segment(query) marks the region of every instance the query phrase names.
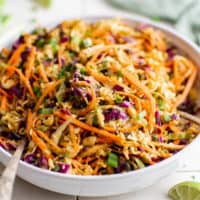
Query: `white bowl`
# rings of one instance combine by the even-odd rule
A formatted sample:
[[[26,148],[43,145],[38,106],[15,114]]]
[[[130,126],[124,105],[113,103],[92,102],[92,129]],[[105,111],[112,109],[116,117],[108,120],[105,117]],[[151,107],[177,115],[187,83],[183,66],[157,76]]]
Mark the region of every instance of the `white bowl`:
[[[137,191],[148,186],[152,185],[176,170],[180,162],[184,156],[188,155],[189,149],[193,149],[196,143],[200,142],[200,135],[194,141],[181,151],[177,153],[173,156],[152,166],[147,167],[142,169],[121,174],[106,175],[100,176],[82,176],[63,174],[46,170],[33,166],[22,161],[20,161],[19,167],[17,172],[18,176],[27,181],[33,184],[42,188],[60,193],[73,195],[88,196],[104,196],[115,195],[132,191]],[[200,52],[197,46],[170,28],[164,25],[153,22],[149,20],[138,17],[130,17],[126,18],[121,18],[127,21],[132,27],[139,23],[145,23],[149,24],[158,29],[162,30],[170,41],[171,41],[182,50],[200,67],[200,60],[199,58]],[[7,46],[16,38],[16,33],[11,30],[10,34],[8,34],[0,40],[0,47]],[[7,163],[11,155],[7,152],[4,149],[0,148],[0,160],[5,166]],[[88,17],[83,19],[92,22],[104,18],[109,18],[107,17]],[[51,25],[45,25],[49,28],[57,23],[51,23]],[[30,27],[25,30],[30,32]]]

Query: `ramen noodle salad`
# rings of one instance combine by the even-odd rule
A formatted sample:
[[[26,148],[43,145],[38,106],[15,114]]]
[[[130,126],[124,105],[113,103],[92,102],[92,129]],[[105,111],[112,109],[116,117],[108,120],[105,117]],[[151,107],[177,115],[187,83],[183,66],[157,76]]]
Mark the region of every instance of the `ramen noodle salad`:
[[[192,87],[197,75],[197,68],[193,62],[183,54],[171,43],[167,39],[162,32],[145,24],[141,24],[134,28],[119,19],[110,19],[96,22],[91,24],[81,20],[65,21],[52,29],[38,28],[31,33],[24,34],[9,48],[3,48],[0,54],[0,146],[8,151],[13,152],[22,139],[26,139],[26,145],[23,155],[22,160],[35,166],[57,172],[79,175],[98,175],[119,173],[131,171],[155,164],[173,155],[182,149],[194,139],[199,132],[199,127],[194,122],[182,118],[179,114],[179,110],[185,111],[194,114],[199,111],[195,103],[197,96],[196,91]]]

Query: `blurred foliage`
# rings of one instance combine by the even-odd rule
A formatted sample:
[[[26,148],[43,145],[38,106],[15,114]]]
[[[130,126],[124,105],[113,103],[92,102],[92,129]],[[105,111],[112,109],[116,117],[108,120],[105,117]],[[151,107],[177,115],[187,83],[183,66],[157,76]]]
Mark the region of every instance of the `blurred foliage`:
[[[5,2],[5,0],[0,0],[0,30],[4,28],[3,27],[7,24],[8,24],[8,23],[10,19],[10,15],[4,14],[3,9]]]
[[[3,6],[5,1],[4,0],[0,0],[0,8]]]
[[[52,2],[52,0],[33,0],[38,4],[40,4],[38,5],[45,8],[49,8],[51,6]]]
[[[8,23],[10,21],[11,15],[8,15],[3,12],[3,10],[5,3],[6,0],[0,0],[0,31],[3,30],[3,29]],[[37,7],[47,8],[51,7],[52,3],[52,0],[33,0],[33,3],[37,5]]]

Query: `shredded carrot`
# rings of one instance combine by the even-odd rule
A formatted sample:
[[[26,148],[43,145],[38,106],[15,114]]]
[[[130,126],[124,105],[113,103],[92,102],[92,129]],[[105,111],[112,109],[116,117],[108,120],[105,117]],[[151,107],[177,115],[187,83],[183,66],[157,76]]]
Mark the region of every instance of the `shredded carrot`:
[[[180,140],[178,139],[173,142],[173,143],[177,145],[180,143]]]
[[[55,132],[52,133],[51,138],[56,145],[58,145],[60,140],[62,136],[64,131],[66,128],[71,122],[71,118],[70,118],[67,120],[58,127]]]
[[[12,76],[12,75],[15,71],[16,68],[19,64],[21,59],[20,57],[21,53],[25,50],[26,46],[25,44],[21,44],[14,52],[8,62],[8,66],[9,66],[7,69],[7,74],[9,77]]]
[[[75,125],[80,127],[84,129],[95,133],[99,135],[100,136],[106,137],[111,139],[112,141],[117,143],[121,145],[123,144],[123,140],[120,137],[108,132],[104,130],[99,129],[84,123],[85,122],[82,122],[76,119],[72,119],[72,123]],[[64,114],[63,114],[59,112],[55,112],[55,116],[56,115],[61,118],[65,120],[66,120],[71,116]]]
[[[32,130],[31,135],[33,142],[37,145],[47,158],[52,158],[52,156],[50,150],[49,150],[47,145],[43,142],[43,140],[39,138],[34,130]]]
[[[61,69],[62,65],[62,55],[64,50],[65,44],[62,44],[59,49],[58,52],[58,63]]]
[[[88,82],[82,81],[78,81],[80,82],[76,82],[75,85],[86,86],[88,87],[89,86],[91,91],[92,99],[89,103],[89,105],[85,108],[79,111],[79,116],[83,116],[84,115],[93,109],[94,109],[97,103],[96,93],[95,92],[92,86],[87,83]]]
[[[150,116],[149,119],[150,119],[150,123],[149,125],[151,130],[153,130],[154,119],[155,107],[155,101],[151,94],[150,93],[147,88],[134,78],[130,73],[125,70],[122,71],[123,77],[125,77],[126,78],[128,82],[130,82],[134,89],[136,88],[143,92],[145,96],[149,99],[150,103],[149,109],[151,109],[148,112]],[[90,74],[97,80],[103,83],[108,83],[112,85],[116,85],[117,84],[121,85],[123,84],[119,84],[119,82],[103,75],[95,72],[88,66],[86,66],[86,68],[89,74]],[[116,71],[119,69],[117,68],[112,68]]]
[[[1,88],[0,89],[0,93],[5,96],[8,97],[9,96],[7,92]]]
[[[112,144],[113,142],[113,140],[107,137],[98,137],[97,140],[98,143],[101,143],[106,144],[104,143],[108,144]]]
[[[150,93],[147,88],[134,78],[130,73],[125,70],[122,71],[124,72],[122,72],[124,76],[125,77],[126,77],[129,82],[133,85],[133,88],[139,88],[145,95],[150,101],[151,106],[153,114],[155,113],[155,101],[151,94]]]
[[[149,118],[149,123],[150,123],[149,125],[151,130],[153,130],[154,119],[154,115],[156,110],[155,109],[156,105],[155,107],[155,101],[154,99],[147,88],[134,78],[130,73],[125,70],[122,71],[124,77],[129,81],[127,82],[130,82],[133,87],[133,88],[137,88],[143,92],[145,96],[149,99],[150,106],[148,107],[150,108],[149,113],[150,117]]]
[[[135,125],[130,127],[124,128],[126,127],[120,128],[117,130],[124,133],[128,132],[135,131],[139,128],[139,125]],[[116,132],[116,128],[111,127],[107,126],[104,126],[104,130],[111,132]]]
[[[3,48],[2,51],[2,55],[6,56],[9,55],[9,50],[7,48]]]
[[[0,118],[2,133],[0,137],[0,145],[7,150],[11,149],[8,144],[18,147],[19,143],[18,137],[27,140],[27,146],[24,150],[22,157],[34,154],[37,158],[38,167],[45,167],[49,170],[80,175],[100,175],[114,173],[115,169],[109,162],[113,152],[118,158],[119,162],[123,161],[134,165],[133,170],[140,167],[138,161],[144,162],[145,166],[153,165],[160,161],[173,155],[191,142],[199,133],[200,120],[194,116],[180,110],[190,110],[190,105],[186,103],[183,108],[181,104],[189,99],[192,105],[191,111],[195,111],[197,101],[199,96],[195,83],[198,69],[188,56],[178,49],[165,37],[161,31],[149,26],[142,27],[132,27],[122,20],[118,19],[107,19],[90,24],[80,20],[66,21],[50,30],[39,29],[31,33],[21,35],[23,41],[13,45],[14,48],[3,49],[0,54]],[[14,133],[11,141],[10,134],[5,133]],[[129,171],[128,168],[121,171]]]
[[[171,150],[175,149],[179,150],[183,148],[185,146],[183,145],[179,145],[172,143],[168,143],[170,144],[166,143],[152,142],[155,146],[159,147],[163,147],[167,149],[171,149]]]
[[[176,88],[177,89],[178,89],[184,80],[191,74],[192,70],[193,67],[192,66],[191,68],[192,64],[188,62],[188,60],[181,56],[176,55],[173,59],[173,70],[174,72],[173,81]]]
[[[194,82],[197,75],[197,70],[196,66],[193,66],[193,71],[188,81],[187,82],[187,83],[183,92],[179,97],[178,95],[175,105],[175,107],[179,106],[182,102],[183,103],[189,93],[190,90]]]
[[[81,54],[84,56],[90,57],[93,56],[93,59],[92,60],[94,61],[102,51],[107,51],[111,49],[118,49],[118,48],[122,49],[126,49],[133,48],[135,46],[139,45],[141,41],[138,41],[138,42],[123,44],[113,45],[109,45],[105,46],[101,44],[94,46],[93,47],[82,50]]]
[[[87,72],[97,80],[100,81],[100,82],[105,84],[106,83],[113,86],[117,84],[119,85],[123,85],[122,84],[118,82],[119,81],[112,79],[114,78],[107,77],[101,74],[96,72],[89,67],[91,66],[86,66],[86,68]]]
[[[44,69],[42,65],[39,65],[38,68],[39,74],[44,81],[44,82],[48,83],[49,81]]]
[[[111,132],[115,132],[117,130],[115,128],[107,126],[104,126],[104,130]]]
[[[30,45],[31,45],[30,34],[26,33],[25,32],[23,39],[24,37],[24,41],[27,46]]]
[[[71,140],[73,145],[74,151],[75,152],[79,151],[78,150],[78,144],[76,142],[76,136],[74,130],[74,126],[70,124],[69,127],[69,131]]]
[[[6,96],[2,96],[1,99],[1,103],[0,110],[5,111],[7,110],[8,105],[7,104],[7,100]]]
[[[47,83],[45,89],[44,89],[42,94],[38,100],[36,104],[35,108],[36,112],[38,110],[40,105],[46,96],[48,95],[56,89],[56,85],[57,86],[62,82],[63,82],[62,78],[61,80],[59,80],[55,82],[51,82]]]
[[[141,103],[138,97],[132,94],[124,92],[118,91],[117,92],[117,93],[122,95],[125,96],[130,97],[134,103],[138,112],[141,112],[142,108]]]
[[[31,128],[33,128],[34,117],[32,112],[30,111],[32,110],[28,110],[27,120],[26,127],[26,131],[29,136]]]
[[[35,132],[43,139],[49,144],[50,149],[56,153],[57,154],[62,154],[66,152],[66,150],[64,149],[62,149],[51,140],[46,134],[39,130],[36,130],[35,128]]]
[[[15,70],[18,74],[21,80],[24,84],[26,88],[27,88],[31,95],[34,99],[36,98],[31,86],[29,81],[24,75],[21,71],[20,69],[15,69]]]
[[[25,64],[25,75],[27,79],[29,79],[31,74],[31,70],[32,71],[34,67],[35,57],[36,51],[35,47],[32,47],[30,54],[30,56],[28,58],[26,63]]]
[[[17,61],[19,61],[19,57],[24,50],[26,46],[23,44],[21,44],[14,52],[8,62],[8,65],[11,65],[16,67]]]

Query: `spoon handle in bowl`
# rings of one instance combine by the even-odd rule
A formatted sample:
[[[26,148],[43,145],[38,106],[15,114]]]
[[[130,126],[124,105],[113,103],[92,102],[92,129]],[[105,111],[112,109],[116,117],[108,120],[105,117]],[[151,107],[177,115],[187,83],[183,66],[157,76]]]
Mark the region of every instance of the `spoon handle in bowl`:
[[[3,172],[0,178],[0,200],[11,200],[13,187],[14,182],[18,166],[19,160],[20,162],[21,155],[24,149],[25,143],[25,141],[21,141],[23,142],[17,147],[17,149],[11,158],[6,168]]]

